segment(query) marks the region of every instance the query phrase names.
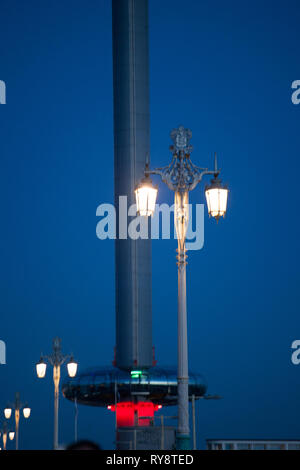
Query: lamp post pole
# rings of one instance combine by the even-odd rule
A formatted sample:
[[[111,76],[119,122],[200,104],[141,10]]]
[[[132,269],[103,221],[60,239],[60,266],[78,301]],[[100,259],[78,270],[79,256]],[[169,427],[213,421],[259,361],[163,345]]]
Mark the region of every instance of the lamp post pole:
[[[164,183],[175,193],[175,200],[174,219],[178,241],[177,257],[178,273],[178,387],[178,416],[177,441],[176,445],[177,449],[190,449],[189,406],[188,348],[187,325],[186,280],[186,236],[189,218],[189,192],[195,188],[201,181],[204,175],[215,175],[214,184],[208,189],[215,190],[214,197],[209,208],[210,215],[213,215],[216,219],[225,214],[227,201],[227,189],[221,187],[220,182],[217,178],[220,172],[217,168],[216,157],[214,170],[198,167],[191,162],[190,155],[193,149],[190,143],[192,132],[181,126],[170,133],[174,144],[170,147],[173,155],[170,165],[152,170],[146,164],[145,179],[136,187],[137,207],[141,215],[150,215],[154,210],[149,207],[153,198],[153,191],[150,175],[159,175]],[[149,195],[151,189],[152,195]]]
[[[74,418],[74,442],[77,442],[78,438],[78,410],[77,397],[75,397],[74,402],[75,411]]]
[[[7,444],[7,440],[9,434],[10,441],[11,440],[13,440],[15,432],[9,431],[7,424],[7,422],[5,421],[2,426],[2,430],[0,430],[1,434],[2,434],[3,450],[6,450]],[[12,437],[11,435],[12,433]]]
[[[7,427],[6,422],[3,426],[2,434],[3,446],[3,450],[6,450],[7,440]]]
[[[178,421],[177,440],[180,439],[179,448],[189,449],[189,429],[188,384],[189,380],[188,373],[188,349],[187,326],[187,313],[186,290],[186,261],[187,257],[186,252],[186,233],[188,222],[188,192],[185,190],[175,192],[175,224],[178,241],[177,257],[178,275],[178,379]]]
[[[54,391],[54,449],[57,449],[58,445],[58,417],[59,397],[59,392],[60,372],[60,364],[58,364],[53,366],[53,371]]]
[[[68,355],[64,356],[61,349],[61,340],[58,336],[53,339],[53,351],[51,355],[47,356],[42,356],[39,362],[36,366],[37,374],[39,378],[44,378],[46,371],[46,359],[53,368],[54,396],[54,425],[53,446],[54,450],[58,448],[58,422],[59,400],[59,388],[61,373],[61,367],[69,358],[68,367],[68,372],[70,377],[75,377],[77,370],[77,363],[74,361],[72,356]]]
[[[18,450],[19,442],[19,429],[20,411],[20,399],[18,391],[16,394],[15,407],[15,423],[16,441],[16,450]]]
[[[193,393],[192,398],[192,407],[193,425],[193,450],[197,450],[196,437],[196,422],[195,405],[195,396]]]

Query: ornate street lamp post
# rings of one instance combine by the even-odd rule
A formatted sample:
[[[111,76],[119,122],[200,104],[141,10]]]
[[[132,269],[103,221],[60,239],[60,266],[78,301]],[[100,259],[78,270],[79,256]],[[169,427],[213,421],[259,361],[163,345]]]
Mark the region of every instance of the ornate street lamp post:
[[[27,404],[22,404],[20,400],[20,395],[18,391],[15,396],[15,401],[14,403],[10,405],[10,403],[4,410],[4,414],[6,419],[10,419],[13,409],[15,412],[15,422],[16,450],[18,450],[19,446],[19,428],[20,412],[23,408],[23,415],[25,419],[29,418],[31,411]],[[12,440],[12,435],[11,433],[10,439]]]
[[[75,377],[77,370],[78,365],[74,360],[73,356],[68,355],[64,356],[61,350],[61,339],[56,336],[53,340],[53,351],[51,355],[47,356],[41,356],[40,361],[36,365],[36,370],[38,378],[44,378],[46,373],[47,361],[53,366],[54,395],[54,438],[53,445],[54,449],[58,449],[58,415],[59,397],[59,393],[60,373],[61,367],[68,359],[67,368],[69,377]]]
[[[170,132],[174,144],[170,148],[173,156],[171,162],[168,166],[151,170],[146,164],[145,177],[135,189],[138,213],[147,216],[154,214],[157,189],[152,183],[149,175],[159,175],[164,183],[175,193],[175,203],[174,218],[178,242],[177,256],[178,274],[178,410],[177,449],[190,449],[188,378],[188,352],[187,329],[186,282],[186,236],[189,218],[188,204],[189,200],[189,192],[195,188],[201,181],[204,175],[214,175],[210,186],[206,187],[206,196],[208,204],[209,215],[217,220],[226,213],[228,189],[222,185],[218,178],[220,171],[217,167],[216,157],[214,170],[198,167],[191,162],[190,155],[193,149],[190,143],[192,132],[182,126]]]

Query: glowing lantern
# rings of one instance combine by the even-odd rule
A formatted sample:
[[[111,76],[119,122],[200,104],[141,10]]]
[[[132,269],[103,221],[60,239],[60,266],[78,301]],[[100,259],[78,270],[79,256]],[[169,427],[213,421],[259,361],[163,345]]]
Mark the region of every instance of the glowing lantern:
[[[157,186],[154,186],[149,176],[146,176],[136,188],[135,191],[137,211],[140,216],[152,216],[155,210],[155,205],[158,191]]]
[[[67,365],[68,373],[68,375],[72,378],[76,376],[78,364],[74,361],[73,357],[72,357]]]
[[[40,378],[44,378],[46,373],[46,364],[43,360],[42,357],[39,362],[36,364],[36,368],[37,376]]]
[[[205,192],[208,208],[208,212],[210,216],[215,218],[218,222],[219,217],[225,217],[227,206],[228,192],[228,188],[222,185],[220,180],[216,176],[211,182],[211,184],[205,188]]]

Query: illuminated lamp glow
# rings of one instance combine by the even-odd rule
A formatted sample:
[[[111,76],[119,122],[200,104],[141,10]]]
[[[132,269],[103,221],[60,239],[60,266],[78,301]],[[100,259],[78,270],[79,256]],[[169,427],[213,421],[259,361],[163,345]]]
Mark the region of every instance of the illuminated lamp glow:
[[[155,210],[155,206],[157,194],[158,190],[157,191],[157,186],[153,186],[151,179],[147,175],[136,188],[135,191],[136,200],[137,212],[140,216],[152,216]]]
[[[221,182],[215,174],[215,178],[211,181],[211,185],[206,186],[205,192],[207,203],[209,216],[214,218],[218,221],[220,217],[225,217],[226,212],[227,208],[228,190],[227,186],[222,186]]]

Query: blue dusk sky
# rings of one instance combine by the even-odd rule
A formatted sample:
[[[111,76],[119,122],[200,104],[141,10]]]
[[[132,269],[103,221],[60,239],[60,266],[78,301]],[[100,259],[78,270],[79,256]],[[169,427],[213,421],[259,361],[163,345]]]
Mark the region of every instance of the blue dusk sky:
[[[197,402],[198,447],[203,447],[206,438],[300,438],[300,368],[291,364],[291,342],[300,337],[299,175],[300,163],[300,107],[291,102],[292,82],[300,78],[299,43],[300,5],[298,0],[226,0],[207,1],[150,0],[151,159],[153,167],[169,163],[170,130],[181,124],[193,130],[193,161],[200,166],[211,166],[214,152],[218,152],[223,181],[229,183],[230,193],[227,218],[217,224],[205,214],[205,242],[202,250],[190,252],[187,278],[190,368],[205,375],[209,393],[223,395],[223,400]],[[52,446],[53,414],[53,388],[50,368],[44,381],[36,379],[35,364],[41,353],[50,353],[52,338],[57,335],[62,338],[64,353],[74,352],[81,369],[95,365],[111,365],[115,340],[114,242],[96,238],[96,209],[100,203],[113,203],[113,122],[111,4],[110,0],[2,0],[0,6],[0,77],[7,85],[7,105],[0,105],[0,190],[1,212],[0,297],[1,326],[0,337],[7,344],[7,365],[0,365],[0,408],[4,407],[18,390],[32,408],[32,417],[20,424],[20,447],[26,449],[46,449]],[[155,240],[153,244],[153,337],[158,365],[176,365],[177,293],[176,240]],[[93,439],[109,450],[114,446],[114,416],[108,410],[79,406],[79,437]],[[74,405],[62,398],[60,405],[60,443],[70,443],[74,436]],[[172,202],[172,194],[161,183],[157,202]],[[205,203],[203,183],[192,194],[192,203]],[[172,409],[162,412],[175,414]]]

